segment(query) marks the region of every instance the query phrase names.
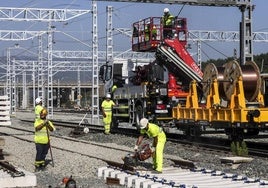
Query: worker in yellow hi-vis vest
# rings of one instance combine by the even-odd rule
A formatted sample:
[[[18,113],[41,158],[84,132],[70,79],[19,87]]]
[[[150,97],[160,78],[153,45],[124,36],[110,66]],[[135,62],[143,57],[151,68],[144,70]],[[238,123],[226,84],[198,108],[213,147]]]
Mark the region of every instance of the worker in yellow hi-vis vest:
[[[42,103],[42,99],[38,97],[38,98],[35,99],[35,105],[36,103],[35,107],[34,111],[35,109],[35,121],[38,119],[40,119],[40,112],[41,112],[43,108]]]
[[[50,141],[50,132],[54,131],[56,130],[52,122],[46,119],[48,112],[45,108],[43,108],[40,113],[40,118],[35,120],[34,125],[35,132],[34,136],[34,140],[36,148],[35,168],[35,171],[45,170],[46,164],[46,156],[50,148],[51,157],[53,164],[54,162],[53,161],[51,148]]]
[[[111,99],[111,95],[112,94],[108,93],[107,92],[105,100],[103,101],[101,106],[102,110],[103,117],[104,131],[105,134],[110,134],[110,125],[112,121],[112,107],[116,104]]]
[[[164,39],[168,38],[172,38],[173,34],[172,33],[173,26],[174,16],[171,14],[170,13],[168,8],[165,8],[164,10],[164,14],[161,21],[162,22],[163,30],[163,37]]]
[[[140,121],[140,135],[137,140],[134,148],[135,152],[141,144],[143,140],[145,135],[146,135],[150,138],[153,138],[153,143],[151,148],[153,155],[152,154],[153,160],[153,168],[155,171],[155,173],[162,173],[163,167],[163,154],[164,148],[166,141],[166,135],[163,130],[161,126],[160,128],[158,125],[151,123],[148,122],[150,121],[146,118],[142,118]]]

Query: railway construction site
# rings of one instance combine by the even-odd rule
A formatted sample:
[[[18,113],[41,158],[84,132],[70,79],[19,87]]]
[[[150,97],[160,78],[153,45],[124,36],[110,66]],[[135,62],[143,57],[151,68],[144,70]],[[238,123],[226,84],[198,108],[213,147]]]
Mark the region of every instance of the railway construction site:
[[[77,187],[163,187],[188,186],[205,187],[209,186],[214,187],[222,184],[228,187],[266,187],[267,179],[267,157],[260,157],[254,156],[240,157],[233,155],[230,151],[210,149],[197,144],[192,145],[168,141],[165,148],[164,155],[164,166],[162,174],[152,174],[151,158],[144,161],[135,161],[134,159],[122,160],[134,154],[133,148],[135,144],[136,135],[131,135],[116,133],[108,135],[103,134],[103,128],[98,131],[89,129],[89,132],[75,137],[70,137],[70,133],[75,130],[74,128],[58,126],[55,124],[57,131],[53,133],[51,140],[54,167],[52,164],[51,157],[48,153],[47,161],[48,163],[44,171],[36,172],[34,170],[35,147],[33,141],[33,126],[30,121],[34,118],[34,112],[18,112],[17,116],[11,118],[11,126],[1,126],[1,139],[6,142],[1,146],[4,160],[8,162],[19,172],[23,172],[25,174],[17,173],[17,177],[2,168],[1,173],[6,174],[1,177],[0,181],[9,183],[9,187],[62,187],[67,186],[62,183],[62,179],[71,177],[75,180]],[[72,122],[78,126],[84,114],[77,114],[55,113],[55,122],[61,121]],[[256,139],[256,142],[267,142],[267,138]]]
[[[113,50],[113,33],[115,29],[112,25],[113,6],[106,6],[106,51],[104,57],[98,50],[98,15],[97,5],[106,1],[92,1],[92,10],[36,8],[25,7],[21,8],[0,7],[0,20],[21,27],[18,21],[26,25],[30,22],[47,22],[48,26],[45,31],[34,32],[22,31],[2,31],[1,40],[22,41],[32,39],[32,49],[36,37],[38,42],[35,55],[25,60],[20,54],[12,55],[18,48],[30,52],[17,43],[6,50],[6,62],[0,64],[5,73],[3,77],[0,100],[0,187],[151,187],[267,187],[267,139],[268,121],[267,117],[268,107],[267,97],[268,85],[264,60],[255,62],[253,51],[253,42],[259,40],[268,42],[265,33],[253,32],[252,17],[255,6],[251,0],[221,0],[209,1],[205,0],[145,1],[120,0],[115,3],[141,3],[165,5],[162,16],[147,15],[132,22],[130,30],[122,29],[116,30],[131,38],[131,55],[127,57],[120,53],[116,55]],[[233,32],[231,39],[239,43],[239,56],[234,49],[234,55],[229,56],[225,63],[208,63],[202,67],[200,41],[211,40],[216,32],[210,32],[206,36],[198,34],[198,59],[194,59],[189,47],[191,33],[188,19],[179,15],[184,6],[191,6],[228,9],[233,8],[242,13],[237,24],[239,32]],[[56,24],[64,21],[63,30],[74,24],[77,17],[92,14],[91,41],[92,53],[80,51],[58,51],[54,49],[60,41],[56,36]],[[70,71],[77,73],[77,84],[72,84],[66,77],[58,73]],[[169,8],[177,4],[182,5],[178,15],[172,15]],[[225,32],[221,32],[219,40],[229,40]],[[64,34],[85,45],[86,43],[66,33]],[[85,73],[83,77],[86,83],[81,84],[81,72]],[[152,138],[153,143],[148,137],[141,143],[144,134]],[[25,31],[34,26],[30,25]]]

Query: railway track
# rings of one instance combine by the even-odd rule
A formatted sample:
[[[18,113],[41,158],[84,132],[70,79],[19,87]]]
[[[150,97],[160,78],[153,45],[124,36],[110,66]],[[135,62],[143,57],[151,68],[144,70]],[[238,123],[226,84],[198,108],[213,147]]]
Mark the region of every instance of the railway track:
[[[109,150],[117,150],[117,152],[122,152],[122,156],[124,156],[126,152],[130,152],[130,151],[126,149],[122,149],[110,146],[106,144],[95,143],[70,137],[61,135],[51,135],[53,148],[73,153],[76,153],[81,155],[105,161],[109,159],[105,159],[105,154],[99,154],[100,157],[96,157],[96,155],[91,155],[87,153],[81,151],[81,150],[82,149],[73,147],[71,148],[67,146],[73,145],[70,143],[81,143],[85,145],[83,148],[85,147],[86,149],[87,145],[89,145],[95,147],[100,147]],[[20,140],[28,142],[34,143],[33,139],[34,131],[28,129],[15,127],[5,127],[3,126],[1,130],[0,136],[1,135],[7,136],[11,136]],[[61,144],[57,144],[62,142],[63,141],[67,143]],[[16,133],[13,131],[16,130]]]
[[[163,175],[156,175],[146,171],[144,175],[144,171],[140,170],[138,176],[136,173],[136,168],[134,174],[127,173],[125,169],[120,169],[119,167],[115,167],[114,163],[119,161],[119,165],[122,165],[121,161],[121,157],[126,155],[126,153],[132,152],[132,149],[128,147],[126,149],[123,145],[119,150],[115,149],[115,151],[112,143],[112,147],[106,143],[102,144],[89,141],[82,140],[78,137],[79,138],[72,138],[60,132],[65,129],[69,130],[64,133],[69,132],[76,127],[77,127],[78,123],[71,123],[69,122],[68,126],[65,126],[66,123],[62,122],[62,127],[60,127],[60,122],[55,121],[54,124],[58,123],[57,127],[61,130],[59,132],[52,136],[52,144],[55,149],[76,155],[80,155],[88,158],[92,158],[104,161],[109,165],[102,168],[104,172],[100,174],[105,174],[105,178],[110,177],[116,177],[111,175],[120,172],[121,174],[125,174],[126,177],[132,176],[139,179],[139,181],[135,182],[135,187],[142,184],[138,182],[143,179],[139,178],[144,178],[149,177],[145,181],[147,182],[148,179],[153,179],[154,176],[158,176],[157,181],[163,181],[169,177],[172,170],[168,167],[164,169]],[[32,125],[28,123],[30,121],[25,121],[19,124],[29,124],[21,129],[21,126],[1,127],[1,129],[9,129],[9,133],[7,132],[4,134],[9,134],[9,137],[13,137],[17,139],[25,139],[21,141],[32,142],[33,136]],[[183,166],[179,163],[175,163],[173,158],[165,157],[165,160],[173,160],[174,164],[178,164],[176,168],[174,167],[172,172],[180,173],[180,166]],[[117,153],[117,156],[122,156],[119,158],[113,158],[106,156],[108,152]],[[172,181],[171,180],[162,185],[172,187],[171,185]],[[102,154],[97,153],[93,154],[92,151],[94,150],[102,150]],[[96,125],[96,129],[102,132],[103,128]],[[190,148],[186,140],[181,140],[186,144],[186,148]],[[133,136],[133,134],[130,134],[131,131],[122,129],[129,133],[128,134]],[[191,162],[187,165],[190,165],[193,169],[193,163]],[[178,181],[173,185],[179,186]],[[66,146],[67,147],[62,147],[64,141]],[[94,131],[90,129],[89,135]],[[81,148],[85,148],[85,151],[81,151]],[[197,144],[192,144],[193,146],[197,146]],[[84,146],[79,145],[84,143]],[[133,130],[134,133],[138,131]],[[92,149],[97,147],[99,149]],[[200,150],[196,152],[201,153]],[[132,181],[130,178],[128,181]],[[261,182],[255,182],[257,184]],[[121,134],[126,134],[121,132]],[[120,133],[115,133],[119,135]],[[176,143],[175,138],[174,143]],[[90,147],[91,149],[86,149]],[[198,147],[193,147],[196,149]],[[83,135],[80,137],[83,138]],[[101,168],[98,170],[101,171]],[[93,147],[91,144],[93,143]],[[106,168],[107,170],[103,169]]]
[[[51,145],[53,145],[53,148],[68,152],[69,152],[82,155],[88,157],[93,158],[104,161],[110,164],[112,163],[111,159],[106,157],[105,153],[111,153],[111,151],[107,151],[110,150],[116,150],[112,152],[118,153],[123,153],[119,156],[121,156],[120,160],[114,160],[117,161],[121,161],[123,162],[122,158],[127,154],[133,152],[133,150],[128,148],[129,147],[115,145],[111,143],[107,145],[107,143],[100,143],[83,140],[76,137],[77,138],[69,137],[71,136],[56,133],[51,135],[52,141],[51,140]],[[10,136],[23,141],[28,142],[34,143],[33,140],[34,130],[33,132],[32,127],[18,127],[2,126],[1,129],[0,135],[6,136]],[[97,154],[91,155],[84,151],[81,151],[81,148],[87,148],[88,146],[95,147],[94,151],[97,151],[101,149],[98,148],[102,148],[101,150],[108,150],[101,153]],[[82,144],[84,144],[84,146],[76,147],[70,147],[68,146],[73,145],[73,143]],[[68,126],[64,126],[62,127],[72,128],[76,128],[75,124],[73,124],[72,126],[70,122]],[[98,130],[102,132],[102,129],[99,129],[97,125],[96,127],[98,128],[93,131]],[[26,122],[30,122],[27,120],[23,121]],[[62,143],[62,142],[67,142],[63,144]],[[169,160],[174,160],[173,158]],[[58,126],[61,124],[57,124]],[[129,134],[132,135],[134,134]],[[95,157],[98,156],[100,157]]]
[[[53,135],[52,138],[53,149],[55,149],[87,157],[105,161],[109,165],[98,168],[98,177],[105,179],[109,183],[107,180],[117,180],[127,187],[169,187],[186,187],[191,185],[196,187],[213,186],[217,185],[219,187],[233,187],[237,185],[237,187],[256,187],[262,185],[264,188],[267,183],[265,180],[252,179],[240,176],[234,176],[234,174],[229,174],[222,172],[212,171],[210,170],[193,168],[192,163],[186,165],[191,166],[191,170],[183,168],[180,162],[176,161],[174,166],[164,168],[162,174],[157,174],[147,169],[139,169],[126,166],[119,162],[121,160],[116,158],[111,159],[106,157],[106,153],[109,152],[117,153],[117,156],[122,156],[126,154],[126,152],[130,152],[130,150],[111,146],[107,146],[107,144],[92,143],[90,142],[64,136]],[[24,128],[2,127],[1,134],[7,136],[11,136],[22,141],[28,142],[32,142],[33,131]],[[237,181],[233,180],[237,177]],[[103,152],[97,152],[101,150]]]
[[[133,152],[132,149],[122,146],[115,145],[111,143],[108,146],[107,143],[99,143],[88,141],[83,140],[59,134],[51,134],[51,144],[54,151],[56,149],[73,154],[80,155],[85,157],[92,158],[103,161],[109,165],[107,166],[121,167],[122,171],[126,171],[129,173],[135,174],[137,169],[142,170],[140,169],[146,170],[146,168],[141,166],[135,167],[140,163],[137,161],[135,162],[135,159],[129,164],[124,163],[124,157]],[[12,137],[21,141],[35,144],[33,140],[34,131],[31,131],[32,127],[18,127],[2,126],[1,129],[0,136]],[[175,162],[184,166],[188,166],[194,167],[194,164],[190,162],[187,164],[186,164],[184,159],[182,163],[177,159],[167,157],[166,159]],[[108,153],[116,153],[115,158],[110,158],[112,157],[105,155]],[[73,127],[72,125],[67,125],[68,128]],[[134,162],[136,166],[133,166]],[[28,122],[27,120],[23,122]],[[91,149],[84,149],[89,148]],[[120,156],[120,158],[117,157]],[[1,162],[0,165],[1,167]]]
[[[230,152],[231,141],[229,139],[217,137],[211,137],[208,133],[204,136],[199,137],[195,138],[192,137],[190,138],[182,134],[167,133],[167,140],[176,143],[193,146],[206,149],[215,150],[215,153],[220,152],[227,153],[225,152]],[[103,126],[85,123],[80,123],[80,126],[78,123],[72,122],[61,121],[53,120],[54,124],[58,127],[74,129],[70,132],[70,136],[74,137],[78,137],[84,135],[84,128],[88,128],[89,132],[103,132]],[[246,142],[248,149],[248,154],[251,156],[255,156],[267,158],[268,156],[268,142],[260,142],[252,141],[251,142],[249,138]],[[112,129],[112,133],[131,136],[138,137],[139,133],[136,129],[130,128],[123,128],[119,127],[116,129]],[[20,120],[26,122],[30,122],[32,121],[26,120]],[[264,138],[264,134],[259,137]]]

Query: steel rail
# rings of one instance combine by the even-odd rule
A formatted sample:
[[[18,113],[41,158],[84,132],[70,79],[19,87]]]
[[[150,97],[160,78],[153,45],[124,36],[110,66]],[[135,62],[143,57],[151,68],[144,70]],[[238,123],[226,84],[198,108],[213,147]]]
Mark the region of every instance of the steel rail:
[[[209,149],[210,151],[215,150],[215,152],[231,152],[230,148],[231,144],[231,140],[224,138],[220,138],[208,136],[204,136],[193,138],[195,137],[189,137],[185,135],[181,134],[173,133],[166,133],[168,141],[181,144],[188,145],[197,146],[201,148]],[[248,155],[254,157],[254,156],[263,157],[268,157],[268,143],[253,142],[253,141],[248,140],[244,142],[246,142],[248,149]],[[136,129],[124,128],[121,127],[111,130],[112,135],[113,134],[125,135],[137,137],[139,135],[139,131]],[[79,123],[71,122],[53,121],[55,125],[70,128],[74,128],[74,129],[78,128]],[[81,124],[80,128],[87,127],[92,131],[99,132],[103,132],[104,130],[103,126],[95,125],[91,124],[85,125],[87,124]],[[29,121],[27,120],[21,120],[24,121]],[[262,139],[263,135],[261,135]],[[78,136],[80,135],[75,135]]]

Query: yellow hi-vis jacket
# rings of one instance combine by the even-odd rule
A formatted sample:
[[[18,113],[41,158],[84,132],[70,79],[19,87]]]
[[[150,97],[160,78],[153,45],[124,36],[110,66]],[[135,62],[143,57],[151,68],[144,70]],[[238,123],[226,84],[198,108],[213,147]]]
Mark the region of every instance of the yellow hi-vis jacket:
[[[35,143],[43,144],[47,144],[49,140],[48,141],[48,137],[47,132],[49,135],[50,130],[49,132],[49,128],[48,131],[46,126],[44,126],[41,130],[37,131],[35,131],[35,134],[34,139]],[[34,128],[35,128],[39,125],[43,123],[45,121],[42,119],[37,119],[34,124]],[[48,124],[49,123],[52,128],[53,126],[53,130],[54,132],[55,128],[50,120],[49,122],[48,120]]]
[[[166,140],[166,136],[162,128],[156,125],[157,124],[149,123],[149,128],[148,130],[144,129],[142,129],[141,128],[140,133],[144,135],[145,134],[147,134],[149,138],[159,137],[158,138],[158,139],[166,141],[164,140]]]
[[[162,23],[164,27],[167,26],[172,26],[172,22],[174,18],[174,16],[170,14],[166,14],[168,15],[164,15],[162,19]]]
[[[35,120],[38,119],[40,119],[40,112],[42,111],[43,107],[42,106],[38,104],[38,105],[35,106]]]
[[[110,101],[104,100],[102,103],[101,107],[102,107],[105,113],[111,113],[112,111],[112,106],[116,104],[111,100]]]

